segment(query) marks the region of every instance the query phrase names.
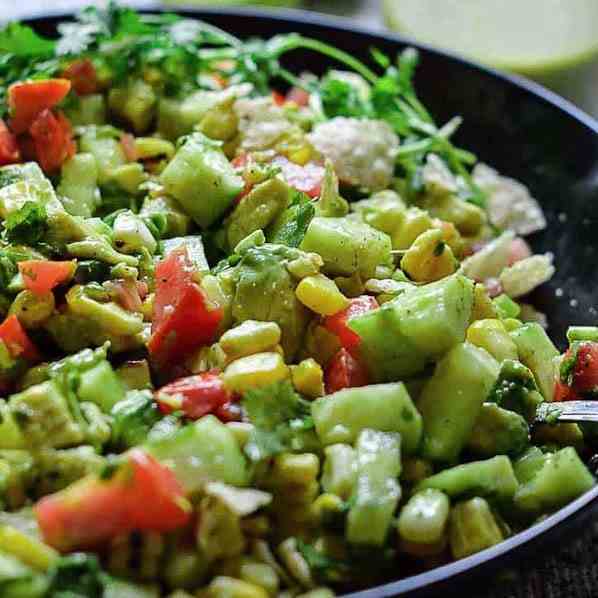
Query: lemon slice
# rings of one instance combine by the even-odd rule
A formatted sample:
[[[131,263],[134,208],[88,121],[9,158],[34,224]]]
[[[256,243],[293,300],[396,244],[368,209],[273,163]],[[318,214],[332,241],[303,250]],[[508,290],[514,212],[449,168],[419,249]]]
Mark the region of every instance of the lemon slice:
[[[598,54],[598,0],[384,0],[385,19],[390,27],[426,43],[458,52],[495,67],[513,71],[533,77],[542,77],[588,62]]]

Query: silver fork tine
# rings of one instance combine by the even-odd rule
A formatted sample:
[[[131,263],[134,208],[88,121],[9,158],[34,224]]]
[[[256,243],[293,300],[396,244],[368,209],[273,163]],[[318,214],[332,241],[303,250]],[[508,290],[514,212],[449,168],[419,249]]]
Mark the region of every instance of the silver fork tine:
[[[536,418],[538,422],[549,420],[564,422],[598,422],[598,401],[593,400],[587,401],[567,401],[555,403],[543,403],[538,408]]]

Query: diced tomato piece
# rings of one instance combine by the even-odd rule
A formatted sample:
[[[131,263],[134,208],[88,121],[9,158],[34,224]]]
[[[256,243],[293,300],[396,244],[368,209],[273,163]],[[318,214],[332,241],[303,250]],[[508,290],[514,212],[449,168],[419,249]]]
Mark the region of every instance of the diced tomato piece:
[[[598,342],[581,342],[576,350],[576,361],[573,373],[573,378],[572,387],[575,392],[581,394],[598,392]]]
[[[164,386],[157,391],[156,396],[161,411],[168,413],[176,409],[182,410],[185,415],[192,419],[198,419],[209,413],[214,413],[218,408],[232,401],[232,395],[226,388],[220,376],[214,373],[208,372],[182,378]]]
[[[352,351],[358,346],[360,339],[358,335],[348,327],[348,321],[352,318],[366,313],[379,307],[378,303],[373,296],[363,295],[350,300],[350,305],[346,308],[324,319],[324,325],[327,330],[338,336],[341,345],[348,350]]]
[[[557,380],[555,384],[553,401],[557,402],[562,401],[577,400],[578,398],[572,388],[559,380]]]
[[[196,348],[213,342],[219,325],[224,314],[221,307],[210,305],[203,291],[193,280],[194,267],[185,247],[174,251],[156,266],[156,289],[152,325],[152,334],[148,347],[151,356],[158,365],[164,365],[181,360]]]
[[[19,270],[22,276],[25,287],[34,293],[39,294],[44,294],[52,290],[59,285],[69,281],[72,277],[75,271],[76,265],[75,261],[26,260],[18,263]]]
[[[218,407],[214,413],[215,416],[223,422],[242,421],[242,411],[241,406],[236,402],[230,401]]]
[[[0,118],[0,166],[3,166],[19,162],[21,159],[19,148],[17,142],[16,136],[11,133],[4,121]]]
[[[0,338],[8,348],[12,357],[22,357],[30,361],[35,361],[39,360],[39,354],[37,349],[31,341],[17,318],[14,314],[7,317],[0,326]]]
[[[72,129],[68,120],[61,112],[55,114],[49,110],[44,110],[36,119],[29,129],[34,145],[36,157],[44,172],[49,173],[56,172],[68,158],[72,157],[76,152],[76,147],[72,135]]]
[[[288,185],[308,195],[313,198],[319,197],[325,173],[325,168],[321,164],[314,162],[309,162],[302,166],[293,162],[282,156],[276,156],[271,163],[281,168],[281,173]]]
[[[10,86],[8,90],[8,102],[11,114],[10,127],[14,133],[19,134],[27,132],[38,116],[44,111],[52,108],[64,99],[71,89],[71,82],[67,79],[49,79],[45,80],[34,80],[16,83]]]
[[[98,82],[96,69],[90,59],[80,59],[74,61],[66,68],[62,74],[64,78],[71,81],[72,87],[77,94],[81,96],[92,94],[97,92],[98,88]]]
[[[63,552],[79,549],[93,548],[115,536],[136,530],[161,532],[168,532],[186,525],[190,518],[190,507],[182,488],[172,471],[141,450],[135,449],[128,454],[126,462],[108,479],[87,477],[59,492],[43,498],[33,507],[45,542]]]
[[[303,107],[309,105],[310,94],[302,88],[296,87],[292,87],[289,91],[286,96],[285,101],[294,103],[298,106]]]
[[[128,133],[124,133],[121,137],[120,141],[126,158],[130,162],[135,162],[138,158],[138,154],[135,141],[135,137]]]
[[[274,102],[277,106],[283,106],[286,100],[285,96],[281,93],[277,91],[272,91],[272,98]]]
[[[231,163],[234,168],[244,168],[249,163],[250,159],[250,155],[247,153],[241,153],[233,159]]]
[[[357,359],[350,354],[345,348],[339,350],[331,360],[326,369],[325,374],[325,380],[326,392],[331,393],[346,388],[364,386],[368,384],[368,377],[364,368]]]

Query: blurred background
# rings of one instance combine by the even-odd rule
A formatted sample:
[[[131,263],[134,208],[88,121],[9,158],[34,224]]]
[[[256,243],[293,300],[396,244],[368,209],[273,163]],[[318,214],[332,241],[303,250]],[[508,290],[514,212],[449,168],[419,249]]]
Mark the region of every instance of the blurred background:
[[[272,8],[301,8],[350,18],[358,25],[380,30],[388,28],[430,44],[457,52],[481,62],[531,78],[571,100],[588,113],[598,118],[598,0],[263,0],[259,1],[245,0],[122,0],[125,4],[173,8],[177,6],[221,6],[262,4]],[[46,11],[73,11],[90,3],[103,4],[104,0],[1,0],[0,21],[7,21]]]

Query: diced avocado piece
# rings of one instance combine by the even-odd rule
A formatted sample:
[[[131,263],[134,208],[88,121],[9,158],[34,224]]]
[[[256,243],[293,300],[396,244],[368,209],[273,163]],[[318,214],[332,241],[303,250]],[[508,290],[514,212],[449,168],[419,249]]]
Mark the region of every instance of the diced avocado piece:
[[[445,279],[404,292],[395,299],[386,303],[380,308],[350,319],[348,326],[360,336],[359,352],[374,381],[391,381],[416,374],[424,369],[426,362],[439,358],[451,348],[464,340],[471,313],[473,298],[473,282],[458,274]]]
[[[446,469],[424,480],[418,484],[415,490],[417,492],[424,489],[433,488],[442,491],[452,498],[456,498],[465,495],[475,495],[507,500],[512,499],[518,488],[518,482],[515,476],[511,462],[507,456],[497,456],[487,460],[472,462]]]
[[[147,389],[151,390],[153,386],[148,362],[145,358],[140,360],[131,360],[124,363],[116,369],[116,373],[119,378],[121,383],[126,391],[133,390],[142,390]]]
[[[96,474],[101,471],[106,462],[105,458],[97,454],[92,446],[80,446],[75,448],[65,449],[43,449],[35,453],[35,465],[37,473],[35,481],[35,493],[40,497],[60,490],[89,474]]]
[[[80,444],[84,439],[84,434],[80,426],[75,420],[70,412],[67,400],[55,381],[47,381],[30,387],[22,392],[11,396],[9,402],[11,411],[30,448],[34,449],[45,448],[60,448]]]
[[[401,493],[398,478],[401,470],[400,449],[400,434],[364,429],[359,435],[356,445],[356,461],[357,479],[354,493],[351,498],[351,506],[347,518],[346,536],[349,543],[354,544],[374,546],[383,546],[392,521],[393,514],[398,504]]]
[[[101,94],[93,94],[89,95],[77,97],[77,101],[70,103],[65,112],[71,123],[75,127],[94,125],[101,125],[105,124],[107,120],[106,115],[106,105],[104,96]]]
[[[161,238],[168,239],[172,237],[180,237],[186,235],[189,231],[191,224],[191,218],[182,210],[180,205],[173,199],[167,196],[162,196],[155,197],[146,196],[139,214],[143,217],[156,217],[165,220],[165,225],[161,231]]]
[[[242,240],[254,231],[263,230],[285,209],[289,201],[290,190],[287,184],[280,179],[275,177],[256,186],[238,204],[225,223],[229,247],[234,248]]]
[[[188,137],[162,173],[160,179],[166,191],[176,199],[199,226],[205,229],[215,223],[232,204],[235,197],[240,193],[244,186],[243,180],[237,175],[220,148],[219,144],[197,132]]]
[[[0,453],[0,502],[5,508],[14,509],[22,507],[26,502],[27,498],[27,494],[31,487],[34,479],[35,473],[33,458],[29,452],[25,450],[2,450]]]
[[[15,420],[14,416],[6,401],[0,399],[0,449],[20,449],[25,448],[26,445],[24,436],[20,428]]]
[[[286,266],[292,260],[304,255],[301,251],[281,245],[267,244],[258,247],[253,247],[247,250],[230,275],[234,283],[234,295],[232,303],[232,317],[235,324],[250,320],[276,322],[282,330],[281,344],[287,360],[292,360],[301,345],[309,319],[309,312],[295,296],[296,281],[289,272]],[[223,280],[223,273],[218,278]]]
[[[364,429],[368,428],[388,432],[398,432],[401,436],[403,451],[407,454],[413,454],[418,448],[422,432],[422,420],[403,383],[389,383],[341,390],[316,400],[312,404],[312,415],[318,436],[324,445],[340,443],[353,443]]]
[[[391,190],[386,190],[374,194],[368,199],[362,200],[351,204],[351,209],[360,215],[364,222],[375,228],[392,236],[395,231],[402,222],[404,214],[407,209],[406,205],[396,192]]]
[[[170,467],[188,492],[198,489],[207,480],[221,481],[234,486],[245,486],[248,482],[248,474],[245,460],[233,433],[215,417],[208,415],[162,439],[146,444],[146,449],[156,458]]]
[[[333,276],[350,276],[355,273],[359,273],[364,280],[372,277],[378,265],[391,263],[391,241],[388,235],[358,220],[352,220],[345,217],[338,218],[314,217],[308,227],[300,247],[303,251],[318,253],[324,261],[324,272]]]
[[[108,105],[112,113],[119,119],[131,126],[136,134],[142,134],[146,132],[151,124],[155,116],[157,101],[156,95],[152,87],[144,81],[140,79],[132,79],[123,87],[115,87],[111,89],[108,95]]]
[[[467,445],[471,452],[482,457],[490,457],[502,454],[514,457],[522,453],[529,444],[529,428],[525,419],[519,414],[500,407],[494,403],[484,403],[475,422],[472,432]]]
[[[572,447],[566,447],[555,453],[546,455],[544,462],[541,467],[529,481],[521,486],[515,495],[515,505],[523,511],[537,515],[555,510],[567,504],[591,488],[595,482],[594,478]]]
[[[98,182],[101,186],[109,181],[113,170],[127,163],[123,148],[119,140],[120,132],[112,126],[87,126],[84,130],[79,140],[79,145],[80,151],[92,154],[96,160],[98,172]]]
[[[170,98],[161,98],[158,107],[158,131],[167,138],[173,140],[192,132],[195,126],[199,124],[208,111],[222,101],[222,94],[218,92],[199,90],[181,100]]]
[[[104,413],[109,413],[113,406],[125,397],[125,393],[124,388],[119,378],[108,361],[102,361],[89,369],[81,373],[77,390],[77,395],[80,401],[89,401],[95,403],[101,408]]]
[[[518,480],[521,485],[527,484],[543,466],[549,454],[542,452],[543,451],[536,446],[530,446],[518,459],[513,462],[513,469]]]
[[[558,351],[543,328],[538,323],[529,323],[511,332],[511,336],[516,343],[521,361],[533,372],[539,388],[546,401],[552,401],[553,399],[556,376],[555,358],[559,356]]]
[[[63,205],[67,212],[74,216],[91,217],[101,200],[97,185],[98,173],[96,160],[92,154],[86,153],[78,153],[63,164],[61,172],[61,182],[57,189]]]
[[[118,449],[130,448],[144,442],[153,426],[162,418],[160,411],[151,391],[146,390],[138,391],[127,392],[126,398],[117,403],[112,409],[111,414],[113,420],[111,444]]]
[[[486,351],[468,343],[463,343],[456,346],[438,363],[431,379],[427,382],[417,403],[417,407],[422,415],[424,430],[423,455],[431,460],[449,462],[457,458],[470,437],[483,404],[495,384],[499,371],[498,363]]]

